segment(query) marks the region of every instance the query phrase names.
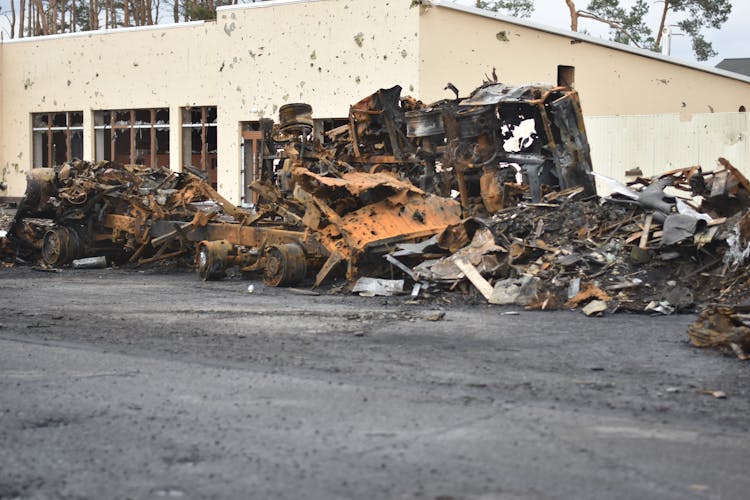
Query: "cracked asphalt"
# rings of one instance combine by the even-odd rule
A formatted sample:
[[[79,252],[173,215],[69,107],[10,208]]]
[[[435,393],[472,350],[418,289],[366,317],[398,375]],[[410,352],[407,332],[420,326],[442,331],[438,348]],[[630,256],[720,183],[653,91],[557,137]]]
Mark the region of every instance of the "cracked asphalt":
[[[750,485],[749,365],[723,354],[689,347],[686,330],[694,315],[659,317],[622,314],[593,319],[570,311],[542,312],[483,305],[449,293],[426,303],[411,303],[409,297],[371,298],[270,288],[240,279],[203,283],[194,274],[103,270],[36,272],[28,268],[0,269],[0,499],[111,498],[468,499],[745,498]],[[728,396],[721,400],[702,392],[719,390]]]

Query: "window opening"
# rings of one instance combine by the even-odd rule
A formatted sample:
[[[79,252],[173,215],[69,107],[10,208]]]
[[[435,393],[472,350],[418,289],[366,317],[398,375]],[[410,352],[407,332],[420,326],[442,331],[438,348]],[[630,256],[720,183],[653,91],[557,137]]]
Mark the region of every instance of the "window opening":
[[[83,111],[77,111],[73,112],[47,113],[36,113],[32,115],[33,158],[32,163],[35,168],[45,166],[50,167],[60,165],[75,158],[83,158]]]
[[[183,167],[192,167],[204,172],[210,184],[216,189],[217,183],[217,106],[195,106],[182,108],[182,121]]]
[[[96,111],[94,116],[95,130],[95,151],[97,160],[107,160],[122,164],[139,164],[147,166],[169,166],[169,108],[147,108],[145,109],[119,110],[108,110]]]

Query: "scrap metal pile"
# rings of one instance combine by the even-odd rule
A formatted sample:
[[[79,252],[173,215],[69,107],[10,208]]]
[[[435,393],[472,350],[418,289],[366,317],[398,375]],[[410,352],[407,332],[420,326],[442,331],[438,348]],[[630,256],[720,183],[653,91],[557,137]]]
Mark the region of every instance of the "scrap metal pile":
[[[160,168],[75,161],[54,169],[34,169],[29,176],[27,191],[3,245],[17,259],[59,267],[82,257],[106,255],[112,262],[137,264],[188,257],[203,279],[220,279],[231,265],[245,272],[261,272],[268,285],[291,285],[309,280],[315,287],[336,276],[345,276],[352,290],[369,295],[411,292],[418,299],[458,288],[468,293],[475,287],[490,303],[521,305],[530,308],[581,308],[588,316],[624,310],[667,314],[713,303],[740,304],[750,299],[750,276],[743,265],[750,255],[750,182],[725,159],[714,173],[696,167],[676,170],[653,179],[637,178],[626,186],[598,174],[599,182],[614,194],[598,198],[578,95],[570,89],[540,85],[513,87],[494,82],[484,84],[466,98],[447,99],[427,105],[400,94],[401,88],[382,89],[353,105],[343,125],[322,130],[307,103],[281,106],[279,123],[261,121],[263,139],[253,175],[254,208],[245,210],[228,202],[198,176]],[[705,314],[700,343],[711,345],[710,325],[744,324],[745,313],[713,308]],[[742,350],[746,343],[731,341]],[[719,314],[733,318],[719,322]]]
[[[343,263],[350,282],[363,275],[376,276],[391,275],[398,264],[394,257],[383,259],[398,243],[412,244],[445,234],[445,230],[469,215],[487,215],[523,200],[538,201],[547,192],[573,188],[584,195],[595,195],[589,149],[577,93],[571,89],[538,85],[513,87],[498,83],[484,83],[467,98],[457,97],[426,105],[410,97],[400,97],[401,88],[382,89],[351,106],[347,123],[324,133],[315,130],[311,107],[305,103],[281,106],[279,125],[264,124],[266,157],[251,186],[258,198],[259,217],[291,218],[324,247],[326,258],[315,279],[316,287]]]
[[[282,105],[278,126],[267,120],[262,121],[263,145],[251,187],[255,195],[255,211],[241,209],[228,202],[197,177],[156,168],[75,161],[54,169],[35,169],[29,176],[27,193],[7,238],[20,259],[34,260],[36,251],[47,266],[63,266],[78,258],[97,254],[138,264],[196,254],[196,266],[204,279],[221,278],[228,266],[239,265],[243,271],[263,271],[265,281],[272,285],[296,284],[312,276],[316,287],[331,275],[344,274],[352,282],[359,276],[390,274],[392,265],[382,258],[399,243],[416,243],[439,233],[469,214],[488,214],[524,199],[537,200],[546,192],[578,185],[588,195],[595,192],[586,137],[577,93],[569,89],[544,86],[513,87],[488,82],[465,99],[446,100],[427,106],[412,98],[400,96],[400,86],[381,90],[352,106],[346,125],[326,131],[315,128],[309,104]],[[29,217],[48,219],[43,224]]]
[[[340,166],[365,171],[390,171],[428,192],[446,196],[457,193],[465,216],[491,213],[526,199],[537,203],[546,191],[581,186],[586,196],[595,194],[590,155],[578,94],[569,88],[534,85],[515,87],[497,83],[485,83],[465,98],[458,97],[458,90],[449,83],[457,98],[426,105],[409,97],[400,98],[401,87],[383,89],[350,107],[349,124],[327,132],[331,142],[320,158],[326,171],[331,161]]]
[[[389,175],[353,173],[332,179],[304,171],[295,171],[295,179],[310,192],[309,211],[299,201],[272,199],[280,193],[274,186],[257,185],[270,201],[260,206],[257,212],[236,207],[220,196],[202,179],[189,173],[179,174],[166,169],[76,161],[55,169],[35,169],[29,177],[26,196],[19,207],[6,239],[15,250],[16,258],[32,262],[40,259],[46,266],[61,266],[89,256],[107,256],[112,262],[141,264],[187,256],[192,260],[197,251],[199,271],[205,279],[221,277],[227,265],[241,265],[245,271],[263,271],[265,280],[273,286],[294,283],[304,280],[309,265],[316,269],[330,261],[329,268],[345,258],[352,273],[365,248],[375,251],[382,242],[428,236],[461,218],[457,202],[430,195]],[[329,205],[343,202],[346,193],[352,193],[348,205],[333,213]],[[319,229],[313,234],[303,229],[314,225]],[[321,219],[336,219],[324,225]]]
[[[105,256],[112,262],[144,263],[181,256],[189,247],[180,229],[201,225],[222,215],[242,218],[247,215],[227,202],[200,179],[190,174],[180,174],[165,168],[151,168],[135,165],[121,166],[106,161],[91,163],[77,160],[55,168],[36,168],[27,176],[27,190],[8,231],[6,247],[14,250],[17,259],[29,262],[41,261],[48,266],[62,266],[82,257]]]

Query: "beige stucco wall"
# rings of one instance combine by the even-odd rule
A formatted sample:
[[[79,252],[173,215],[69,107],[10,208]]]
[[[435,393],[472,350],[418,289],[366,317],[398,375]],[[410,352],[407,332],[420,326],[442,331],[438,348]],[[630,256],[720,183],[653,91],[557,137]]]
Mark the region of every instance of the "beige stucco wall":
[[[29,39],[2,44],[2,80],[0,108],[10,112],[0,115],[2,178],[9,183],[9,191],[0,195],[21,196],[25,187],[24,177],[31,164],[31,113],[84,110],[84,151],[87,159],[94,159],[93,114],[94,110],[169,107],[171,168],[181,168],[180,107],[196,105],[218,105],[218,191],[237,203],[240,198],[240,122],[265,117],[277,118],[277,107],[289,102],[310,102],[316,117],[347,116],[349,105],[379,88],[400,84],[409,92],[418,92],[418,9],[410,9],[408,1],[326,0],[312,2],[265,3],[220,10],[216,22],[98,33]]]
[[[584,113],[588,115],[616,115],[678,113],[737,112],[741,104],[750,109],[750,83],[729,78],[571,37],[547,32],[447,7],[422,8],[420,20],[420,78],[423,100],[434,100],[452,95],[442,89],[449,80],[464,94],[468,94],[494,66],[501,81],[513,84],[540,82],[557,83],[557,65],[575,66],[575,86],[581,96]]]

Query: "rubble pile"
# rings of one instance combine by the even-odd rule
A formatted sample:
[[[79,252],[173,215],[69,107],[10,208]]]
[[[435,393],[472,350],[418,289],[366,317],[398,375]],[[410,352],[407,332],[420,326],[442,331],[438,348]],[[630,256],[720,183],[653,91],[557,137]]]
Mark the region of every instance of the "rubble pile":
[[[406,263],[416,255],[443,252],[443,257],[426,261],[409,269],[412,279],[453,286],[457,280],[469,278],[490,303],[523,305],[529,308],[580,308],[588,315],[622,310],[666,314],[689,311],[710,303],[737,304],[750,300],[750,277],[744,264],[750,254],[749,181],[726,160],[720,159],[720,170],[705,173],[698,167],[669,172],[655,179],[638,179],[627,186],[602,178],[616,190],[611,197],[581,199],[579,189],[550,193],[545,203],[524,203],[498,211],[485,220],[473,219],[462,223],[464,247],[450,249],[437,238],[418,249],[405,247],[390,256]],[[478,272],[474,279],[463,270],[468,264]],[[681,194],[664,194],[668,187]]]
[[[60,168],[33,170],[10,237],[22,258],[31,259],[36,251],[48,266],[61,266],[83,257],[101,255],[138,264],[195,253],[198,271],[204,279],[220,279],[228,267],[237,265],[245,272],[262,271],[265,281],[273,286],[296,284],[313,275],[315,287],[330,277],[343,274],[352,282],[361,275],[387,273],[389,265],[381,259],[398,243],[420,243],[470,214],[485,215],[525,199],[538,202],[546,191],[579,187],[586,195],[595,193],[589,152],[578,95],[571,89],[541,85],[515,87],[488,81],[465,98],[457,96],[428,105],[401,95],[401,88],[382,89],[351,106],[347,124],[327,130],[315,128],[311,106],[301,103],[283,105],[279,111],[280,124],[265,119],[261,124],[262,140],[250,187],[256,211],[246,211],[235,207],[195,176],[140,166],[122,166],[75,161]],[[29,222],[29,217],[47,217],[47,226]]]
[[[34,169],[29,175],[27,193],[0,244],[0,257],[57,268],[87,257],[105,257],[111,263],[139,265],[169,259],[195,267],[203,280],[220,279],[232,265],[261,275],[272,286],[293,285],[306,281],[316,287],[337,276],[347,278],[350,290],[367,296],[411,293],[415,300],[453,289],[476,290],[490,304],[517,304],[531,309],[576,308],[591,316],[620,311],[672,314],[711,305],[690,330],[694,345],[723,346],[745,356],[747,345],[746,309],[736,304],[750,303],[750,275],[744,266],[750,255],[750,182],[725,159],[719,159],[719,169],[706,173],[699,166],[675,170],[651,179],[637,177],[626,185],[593,172],[578,95],[570,89],[540,85],[515,87],[488,81],[465,98],[446,99],[428,105],[400,94],[401,88],[382,89],[353,105],[344,124],[318,130],[309,104],[287,104],[280,109],[280,123],[263,120],[260,152],[248,193],[254,203],[251,209],[236,207],[218,194],[195,172],[176,173],[164,168],[74,161],[55,168]],[[612,195],[597,197],[595,180]]]
[[[577,93],[569,88],[538,85],[515,87],[488,81],[464,99],[453,86],[456,97],[427,105],[410,97],[401,97],[401,87],[382,89],[351,106],[347,124],[316,134],[309,104],[287,104],[279,109],[280,124],[262,123],[266,156],[253,184],[259,215],[269,221],[282,219],[292,223],[310,239],[295,242],[303,248],[306,259],[296,258],[287,267],[316,271],[315,287],[344,268],[347,279],[353,282],[359,277],[391,275],[399,264],[392,254],[385,269],[383,259],[395,245],[420,243],[470,215],[485,216],[524,200],[538,202],[546,192],[570,189],[587,196],[595,194],[588,143]],[[217,272],[201,273],[209,277],[219,277],[223,271],[218,265]],[[215,245],[204,245],[207,259]],[[231,252],[243,252],[234,241]],[[309,240],[316,241],[323,250],[314,248]],[[216,260],[223,257],[216,247]]]
[[[591,158],[578,94],[572,89],[541,84],[512,86],[496,82],[486,82],[466,97],[460,97],[457,89],[449,84],[457,97],[427,104],[408,96],[401,98],[401,86],[382,89],[352,105],[346,124],[327,130],[314,130],[311,105],[298,103],[283,105],[279,110],[280,124],[264,122],[266,160],[255,176],[256,180],[276,184],[284,195],[291,195],[295,186],[290,170],[301,167],[322,175],[335,177],[344,172],[389,173],[429,193],[458,199],[465,215],[487,214],[525,199],[538,203],[545,191],[581,187],[588,196],[597,193],[591,175]]]
[[[586,313],[623,310],[629,311],[682,312],[692,310],[695,304],[710,300],[718,293],[708,283],[712,266],[721,264],[716,255],[722,253],[721,243],[707,245],[695,243],[691,234],[690,240],[681,244],[664,244],[662,226],[653,221],[650,212],[638,206],[594,199],[587,201],[568,200],[548,206],[520,207],[493,216],[490,224],[493,232],[508,248],[507,266],[521,276],[532,276],[540,281],[540,295],[530,306],[577,308],[596,302]],[[705,281],[696,287],[697,280]]]
[[[297,196],[285,196],[275,184],[256,182],[252,186],[263,200],[255,210],[242,209],[225,200],[202,179],[190,173],[176,173],[164,168],[75,161],[58,168],[35,169],[28,179],[27,192],[10,226],[4,248],[13,248],[14,260],[53,267],[67,265],[88,257],[105,256],[110,263],[141,265],[169,259],[190,266],[197,253],[196,265],[203,279],[220,279],[229,265],[238,265],[246,272],[261,271],[267,283],[276,286],[298,283],[311,273],[318,272],[317,285],[343,262],[347,277],[357,276],[359,264],[369,261],[370,272],[385,266],[379,257],[390,244],[427,237],[460,220],[460,206],[456,201],[428,194],[391,174],[351,171],[323,177],[299,166],[291,169]]]

